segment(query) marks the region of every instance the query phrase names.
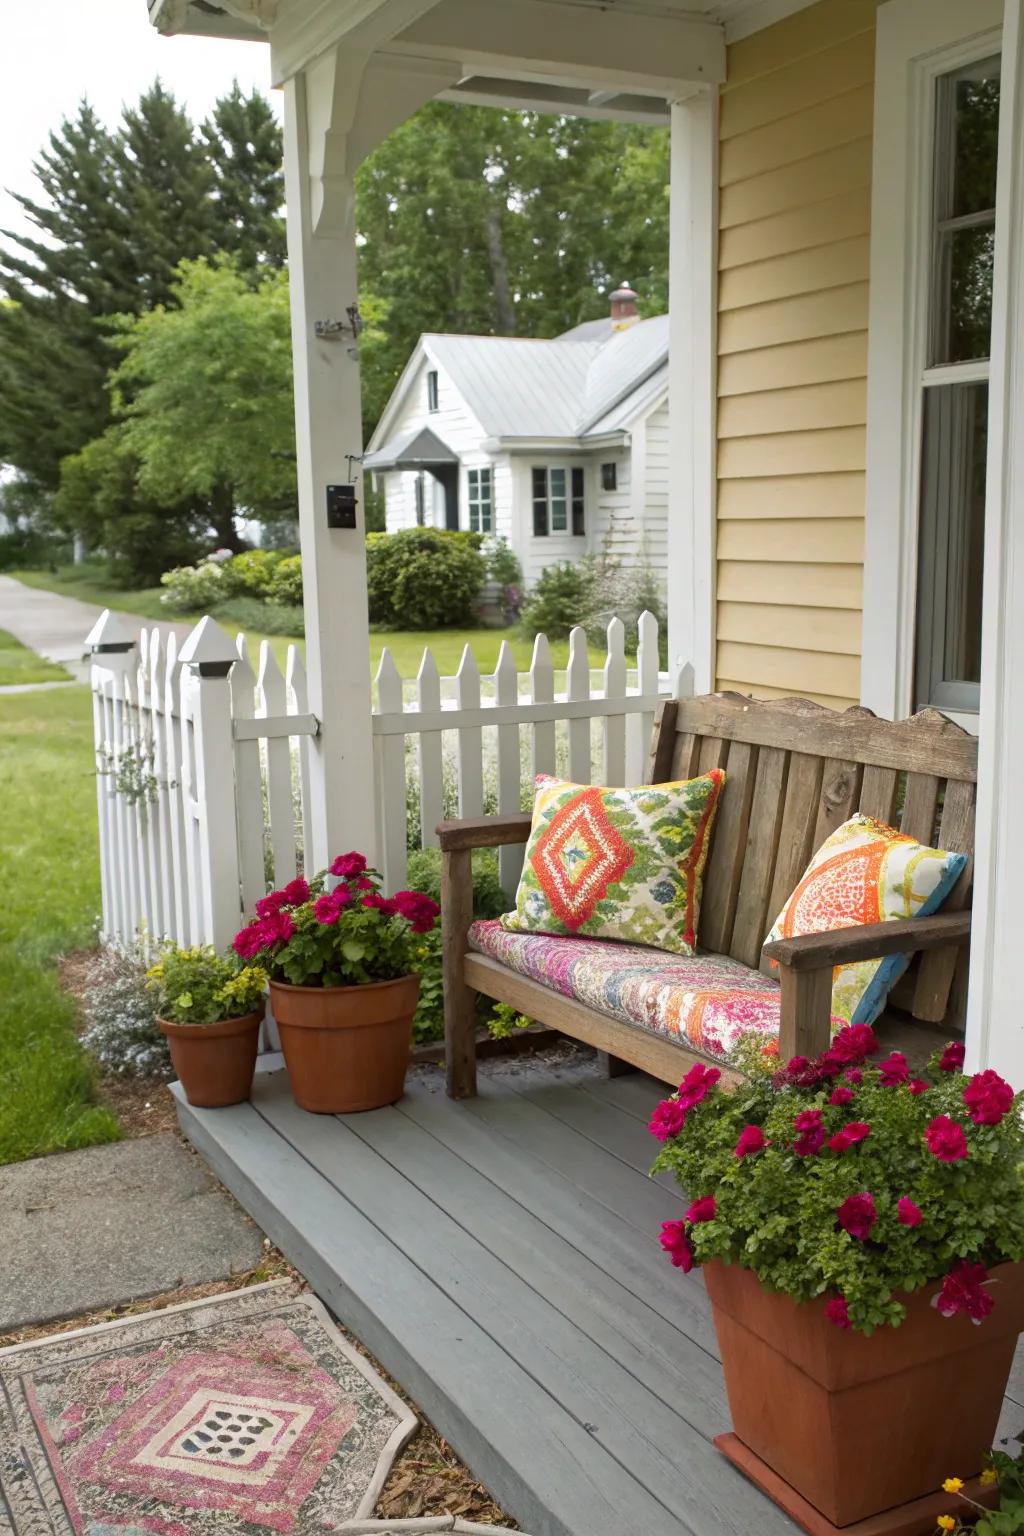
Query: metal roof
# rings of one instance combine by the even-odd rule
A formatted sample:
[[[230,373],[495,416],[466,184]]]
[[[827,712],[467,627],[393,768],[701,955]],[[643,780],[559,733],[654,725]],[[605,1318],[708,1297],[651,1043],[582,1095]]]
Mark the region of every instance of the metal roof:
[[[458,456],[430,428],[414,428],[391,439],[375,451],[364,456],[362,468],[371,470],[418,469],[437,464],[458,464]]]
[[[548,340],[427,334],[422,339],[427,354],[449,376],[486,433],[493,438],[580,437],[615,411],[625,422],[635,408],[628,398],[668,360],[668,316],[657,316],[593,340],[569,335]]]

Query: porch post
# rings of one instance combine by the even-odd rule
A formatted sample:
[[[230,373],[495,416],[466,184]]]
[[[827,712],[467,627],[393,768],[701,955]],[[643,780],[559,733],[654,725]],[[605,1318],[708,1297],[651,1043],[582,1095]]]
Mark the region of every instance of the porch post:
[[[669,383],[670,473],[668,514],[668,649],[670,670],[692,666],[692,691],[703,694],[714,686],[717,336],[718,111],[718,87],[702,87],[671,105],[671,175],[669,293]]]
[[[988,441],[977,829],[977,858],[967,1035],[969,1066],[993,1066],[1019,1087],[1024,1083],[1024,1019],[1020,1007],[1021,973],[1020,935],[1024,921],[1024,814],[1019,803],[1024,749],[1024,14],[1024,0],[1006,0],[1003,26]]]

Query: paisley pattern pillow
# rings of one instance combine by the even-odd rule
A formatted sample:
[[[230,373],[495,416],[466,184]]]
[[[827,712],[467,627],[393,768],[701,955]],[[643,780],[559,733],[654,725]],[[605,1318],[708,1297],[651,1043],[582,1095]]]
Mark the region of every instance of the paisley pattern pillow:
[[[702,880],[714,815],[725,774],[717,769],[694,779],[637,788],[586,787],[539,774],[533,819],[514,911],[499,919],[506,930],[616,939],[688,955],[695,950]]]
[[[883,823],[858,813],[833,832],[813,857],[764,942],[847,927],[929,915],[937,911],[965,866],[967,856],[924,846]],[[899,954],[835,967],[833,979],[832,1015],[852,1023],[871,1023],[883,1009],[890,989],[908,967],[911,956]]]

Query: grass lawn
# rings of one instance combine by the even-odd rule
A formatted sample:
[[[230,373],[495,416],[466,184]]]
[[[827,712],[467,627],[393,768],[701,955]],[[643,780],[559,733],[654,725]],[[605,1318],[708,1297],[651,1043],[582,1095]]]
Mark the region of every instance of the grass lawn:
[[[4,871],[4,898],[0,906],[0,1163],[119,1138],[116,1119],[95,1101],[93,1072],[75,1037],[75,1009],[58,984],[56,960],[60,953],[89,944],[100,903],[90,693],[83,686],[32,694],[0,696],[0,831],[0,866]]]
[[[24,646],[6,631],[0,630],[0,686],[69,680],[70,674],[62,667],[46,660]]]
[[[371,662],[375,673],[384,645],[389,648],[402,677],[415,677],[425,647],[430,646],[442,676],[456,673],[466,644],[470,645],[481,673],[493,672],[503,638],[509,641],[519,671],[528,671],[533,649],[533,640],[524,639],[515,628],[496,630],[476,629],[458,630],[375,632],[370,635]],[[122,589],[110,585],[101,566],[87,564],[80,566],[64,566],[55,573],[44,571],[16,571],[9,573],[28,585],[163,622],[193,622],[202,615],[170,616],[159,600],[163,588]],[[289,644],[297,643],[304,649],[304,641],[296,637],[269,635],[247,631],[252,657],[255,664],[261,639],[268,639],[283,669]],[[568,641],[557,640],[550,643],[554,667],[564,669],[568,660]],[[590,646],[591,667],[603,665],[603,653]],[[232,626],[225,620],[223,626],[233,633]]]

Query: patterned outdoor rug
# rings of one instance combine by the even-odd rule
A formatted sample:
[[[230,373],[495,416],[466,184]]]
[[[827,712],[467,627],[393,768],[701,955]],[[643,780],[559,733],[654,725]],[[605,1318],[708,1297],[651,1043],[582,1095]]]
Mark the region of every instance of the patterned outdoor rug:
[[[289,1282],[276,1283],[0,1351],[0,1529],[24,1536],[250,1536],[268,1531],[320,1536],[371,1517],[381,1486],[397,1453],[416,1427],[416,1417],[334,1327],[321,1304]]]

